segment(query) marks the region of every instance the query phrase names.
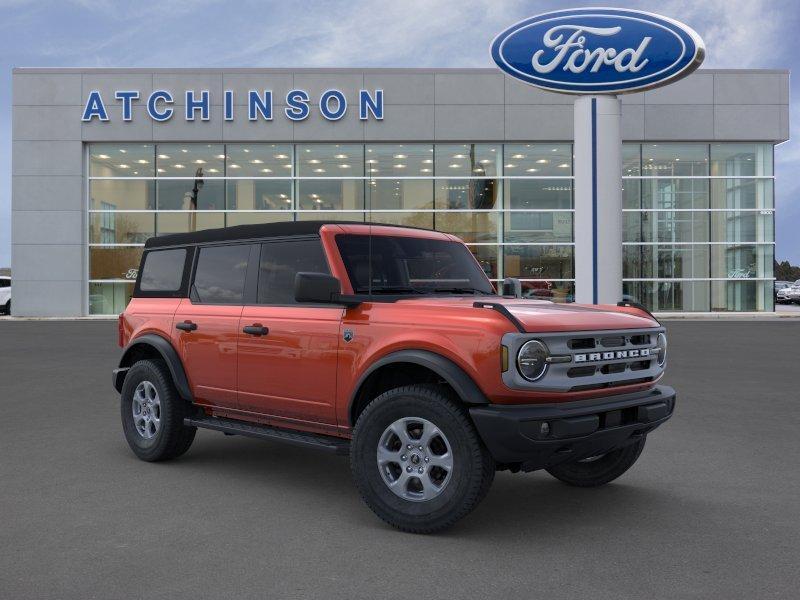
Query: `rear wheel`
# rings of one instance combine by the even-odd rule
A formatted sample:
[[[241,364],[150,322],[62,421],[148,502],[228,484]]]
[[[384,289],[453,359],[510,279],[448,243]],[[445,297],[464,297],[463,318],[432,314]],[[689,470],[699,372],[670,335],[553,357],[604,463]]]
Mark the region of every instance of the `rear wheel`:
[[[11,300],[8,300],[4,306],[4,313],[7,315],[11,315]]]
[[[179,396],[171,378],[169,370],[162,360],[147,360],[137,361],[130,369],[125,378],[121,395],[121,419],[126,440],[133,451],[140,459],[152,462],[175,458],[186,452],[193,442],[197,428],[183,426],[183,420],[188,414],[189,404]]]
[[[647,439],[643,436],[640,440],[624,447],[604,454],[558,465],[547,469],[552,476],[569,485],[580,487],[595,487],[603,485],[612,481],[620,476],[633,466],[641,454]]]
[[[402,530],[417,533],[430,533],[447,528],[470,512],[487,493],[494,477],[495,465],[462,407],[434,386],[414,385],[394,389],[384,393],[368,405],[357,421],[351,446],[351,467],[355,482],[366,504],[384,521]]]

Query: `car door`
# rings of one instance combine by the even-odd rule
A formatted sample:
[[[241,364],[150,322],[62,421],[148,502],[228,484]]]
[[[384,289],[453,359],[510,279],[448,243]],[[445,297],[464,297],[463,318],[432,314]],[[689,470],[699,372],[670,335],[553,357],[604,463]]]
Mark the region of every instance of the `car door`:
[[[330,272],[319,237],[263,242],[260,254],[256,303],[244,306],[239,325],[238,368],[238,399],[239,409],[267,416],[273,423],[322,429],[336,426],[335,407],[337,358],[340,325],[344,310],[340,306],[299,304],[294,301],[294,280],[297,272]]]
[[[237,404],[237,348],[239,324],[246,291],[245,287],[248,265],[253,251],[253,265],[257,264],[258,244],[228,244],[197,248],[193,277],[190,287],[190,297],[182,300],[175,314],[173,322],[173,333],[175,345],[179,352],[196,402],[200,404],[235,409]]]

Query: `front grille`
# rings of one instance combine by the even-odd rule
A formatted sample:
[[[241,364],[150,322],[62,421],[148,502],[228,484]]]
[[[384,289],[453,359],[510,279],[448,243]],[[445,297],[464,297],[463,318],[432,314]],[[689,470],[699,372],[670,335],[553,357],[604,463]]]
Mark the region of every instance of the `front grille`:
[[[624,346],[626,342],[626,338],[623,336],[617,336],[613,337],[606,337],[600,338],[600,345],[607,348],[611,348]]]
[[[519,348],[527,341],[537,338],[547,345],[550,356],[562,358],[549,364],[544,376],[535,382],[526,381],[513,366],[503,374],[504,381],[512,388],[563,391],[578,391],[614,387],[655,381],[664,369],[658,365],[658,354],[653,352],[658,334],[664,328],[653,328],[646,330],[620,330],[595,332],[507,334],[502,341],[509,349],[510,356],[516,357]]]

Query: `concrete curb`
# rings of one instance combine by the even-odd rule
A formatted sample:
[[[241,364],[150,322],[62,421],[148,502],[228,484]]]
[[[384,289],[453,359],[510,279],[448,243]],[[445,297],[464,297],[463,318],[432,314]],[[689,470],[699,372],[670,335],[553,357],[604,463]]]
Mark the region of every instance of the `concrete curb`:
[[[658,319],[667,321],[676,320],[727,321],[774,321],[784,319],[800,319],[800,312],[782,312],[766,313],[749,312],[745,313],[653,313]]]
[[[59,321],[63,322],[70,321],[115,321],[119,318],[115,316],[93,316],[71,317],[31,317],[9,316],[0,316],[0,322],[19,322],[42,321]]]

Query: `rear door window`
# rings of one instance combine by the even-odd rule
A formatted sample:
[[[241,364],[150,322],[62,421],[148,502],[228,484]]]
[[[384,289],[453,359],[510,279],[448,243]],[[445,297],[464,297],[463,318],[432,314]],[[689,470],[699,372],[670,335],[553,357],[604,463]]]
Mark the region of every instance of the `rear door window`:
[[[204,247],[200,249],[196,267],[193,288],[193,294],[199,302],[211,304],[243,304],[243,300],[248,262],[250,251],[250,245],[230,245],[221,246]]]
[[[185,248],[164,250],[149,251],[146,255],[140,281],[140,290],[148,292],[176,292],[180,290],[183,278],[184,268],[187,252]]]
[[[298,272],[330,273],[326,258],[319,239],[266,243],[262,245],[259,271],[258,294],[258,304],[285,305],[295,304],[294,285],[295,277]]]

